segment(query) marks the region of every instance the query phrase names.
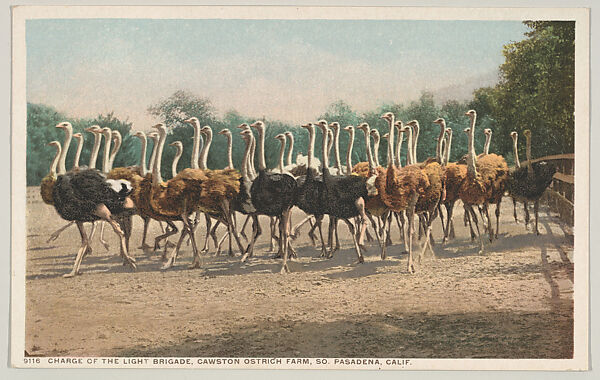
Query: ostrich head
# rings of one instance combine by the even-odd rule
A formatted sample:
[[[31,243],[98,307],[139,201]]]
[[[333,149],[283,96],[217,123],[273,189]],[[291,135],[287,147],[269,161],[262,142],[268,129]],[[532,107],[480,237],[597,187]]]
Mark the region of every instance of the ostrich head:
[[[321,130],[325,133],[328,129],[328,124],[326,120],[320,119],[316,124],[317,127],[321,128]]]
[[[434,121],[433,122],[433,123],[445,126],[446,122],[445,124],[445,119],[443,118],[439,118]]]
[[[145,133],[142,131],[137,131],[132,135],[141,139],[145,139],[146,137]]]
[[[472,119],[475,117],[476,117],[476,111],[474,110],[470,110],[466,112],[465,115]]]
[[[102,136],[103,135],[107,141],[111,138],[112,134],[111,128],[105,127],[101,129]]]
[[[532,137],[531,136],[531,132],[528,128],[527,130],[523,131],[523,135],[528,138]]]
[[[115,130],[111,131],[111,134],[113,141],[122,141],[122,137],[119,131]]]
[[[286,139],[285,134],[279,134],[274,137],[274,138],[278,140],[283,143],[284,143]]]
[[[412,120],[410,121],[406,124],[407,126],[418,127],[419,125],[418,121],[416,120]]]
[[[74,135],[73,133],[73,138],[78,139],[76,140],[81,140],[83,137],[84,136],[80,133],[75,133]]]
[[[510,134],[511,138],[514,140],[516,140],[518,137],[518,133],[516,131],[512,131]]]
[[[161,123],[159,123],[157,124],[152,126],[152,128],[159,130],[159,131],[163,129],[166,130],[166,128],[165,124]]]
[[[314,126],[312,122],[311,124],[309,121],[309,123],[301,125],[301,127],[306,129],[310,131],[310,130],[314,130]]]
[[[483,129],[485,130],[483,131],[485,135],[490,135],[492,134],[492,130],[488,128],[485,128],[487,129]]]
[[[468,136],[470,133],[471,128],[466,128],[462,131],[465,132]]]
[[[264,122],[260,121],[256,121],[250,125],[250,127],[255,128],[260,131],[264,131],[265,130],[265,126]]]
[[[52,141],[47,144],[48,146],[52,146],[58,148],[60,148],[61,147],[60,142],[56,141]]]
[[[395,127],[399,130],[397,131],[403,131],[404,127],[403,121],[399,120],[394,123]]]
[[[388,112],[379,117],[386,120],[389,122],[394,118],[394,116],[392,112]]]
[[[370,134],[374,139],[376,141],[380,139],[380,134],[378,130],[376,129],[371,129],[369,132]],[[389,133],[388,136],[389,138]]]
[[[184,120],[183,123],[192,125],[193,126],[199,126],[200,124],[199,119],[195,117],[191,117],[191,118]]]
[[[146,136],[149,138],[155,141],[157,141],[157,140],[159,136],[157,132],[151,132]]]
[[[231,131],[229,129],[225,128],[220,131],[217,133],[223,135],[227,135],[231,136]]]
[[[239,129],[245,130],[249,130],[250,128],[250,127],[247,123],[243,123],[236,127]]]
[[[348,132],[351,133],[353,130],[354,132],[354,127],[351,125],[349,125],[343,128],[343,129]]]
[[[284,133],[287,138],[292,139],[293,139],[293,134],[289,131],[287,131]]]
[[[386,141],[389,137],[389,133],[386,132],[386,133],[381,136],[381,138],[386,139]]]
[[[330,124],[331,130],[332,128],[334,132],[337,132],[339,129],[340,128],[340,124],[337,122],[333,122]]]
[[[252,132],[249,128],[245,128],[247,129],[244,129],[239,133],[243,140],[247,142],[250,140],[252,133]],[[243,124],[239,126],[246,125],[247,127],[247,124]]]
[[[447,128],[446,127],[445,132],[448,136],[452,136],[452,132],[453,133],[451,128]]]
[[[207,136],[212,136],[212,128],[211,130],[210,126],[205,126],[199,131],[203,134]]]
[[[183,145],[181,141],[175,141],[171,143],[170,142],[169,146],[173,146],[177,148],[178,152],[179,150],[183,150]]]
[[[101,128],[97,125],[93,125],[89,127],[84,129],[86,131],[92,133],[100,133]]]
[[[62,122],[58,124],[54,127],[64,129],[66,131],[71,131],[72,133],[72,127],[71,123],[67,122]]]
[[[356,128],[362,130],[365,134],[369,134],[370,127],[369,127],[368,123],[364,122],[363,122]]]

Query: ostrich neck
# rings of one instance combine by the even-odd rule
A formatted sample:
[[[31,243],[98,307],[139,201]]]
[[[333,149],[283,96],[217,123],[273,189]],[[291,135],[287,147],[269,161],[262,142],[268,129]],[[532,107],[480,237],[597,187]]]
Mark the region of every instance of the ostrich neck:
[[[445,151],[445,157],[444,164],[447,165],[449,161],[450,157],[451,147],[452,137],[452,133],[449,133],[447,139],[447,141]]]
[[[531,161],[532,160],[531,153],[531,139],[530,135],[526,135],[526,150],[527,166],[528,176],[531,177],[534,175]]]
[[[241,165],[241,172],[243,180],[247,181],[251,181],[250,180],[248,169],[249,157],[251,149],[252,141],[255,138],[251,135],[249,135],[247,139],[245,139],[246,146]]]
[[[83,139],[84,138],[80,137],[78,139],[78,144],[75,157],[74,160],[73,167],[75,168],[79,168],[79,164],[81,152],[82,152],[83,144]]]
[[[255,135],[252,135],[250,148],[249,157],[247,165],[248,173],[251,178],[256,178],[255,162],[255,158],[256,140],[254,136]]]
[[[283,173],[284,161],[285,145],[285,140],[282,140],[279,154],[278,167],[280,173]]]
[[[153,142],[153,147],[150,158],[149,163],[149,170],[153,170],[156,159],[156,155],[158,150],[158,139],[156,138],[151,138]]]
[[[397,163],[397,166],[400,167],[402,166],[401,161],[401,146],[403,141],[404,133],[403,131],[398,131],[398,142],[397,142],[395,155]]]
[[[232,154],[232,136],[231,134],[227,134],[228,152],[228,164],[227,169],[232,169],[234,168]]]
[[[370,131],[368,128],[364,131],[365,135],[365,142],[366,146],[367,162],[370,169],[371,169],[375,167],[375,165],[372,154],[370,140]]]
[[[54,157],[50,167],[50,173],[49,173],[52,177],[56,177],[57,171],[57,166],[60,158],[61,152],[61,146],[57,144],[56,147],[56,152],[55,157]]]
[[[109,166],[108,171],[112,170],[113,165],[118,151],[119,150],[122,143],[122,140],[119,138],[115,138],[113,148],[111,152],[109,162]]]
[[[259,171],[265,171],[266,169],[265,153],[264,149],[265,141],[265,134],[263,129],[262,128],[258,128],[259,138]]]
[[[379,153],[379,148],[380,140],[379,138],[374,136],[373,139],[373,155],[375,167],[379,167],[380,166],[379,161],[379,157],[378,159]]]
[[[485,155],[489,154],[489,148],[491,139],[491,135],[489,132],[487,135],[486,133],[486,138],[484,146],[484,153]]]
[[[98,133],[94,133],[93,131],[94,139],[94,143],[91,154],[89,164],[89,168],[91,169],[95,169],[101,141],[101,135]]]
[[[407,133],[407,145],[406,162],[407,166],[414,164],[412,156],[413,151],[412,146],[412,128],[409,126],[406,133]]]
[[[440,132],[437,143],[436,150],[436,159],[438,163],[442,163],[442,141],[444,137],[445,131],[445,127],[446,129],[445,123],[440,123]]]
[[[352,171],[352,160],[351,160],[353,148],[354,133],[354,129],[349,132],[349,138],[348,147],[346,155],[346,169],[347,175],[351,175]]]
[[[412,151],[413,149],[412,156],[413,164],[415,164],[418,162],[417,151],[417,145],[420,131],[420,127],[416,123],[414,126],[413,140],[412,143]]]
[[[288,166],[292,165],[292,157],[294,145],[294,139],[293,135],[290,135],[289,140],[290,140],[290,144],[286,160],[286,165]]]
[[[328,157],[327,153],[328,147],[327,149],[328,141],[328,134],[327,129],[322,129],[323,134],[322,151],[322,170],[325,171],[325,169],[328,169]]]
[[[206,135],[206,141],[205,141],[202,153],[200,168],[204,170],[208,169],[207,168],[207,160],[208,154],[212,140],[212,134],[213,133],[209,132]]]
[[[199,123],[195,122],[193,124],[194,133],[193,136],[193,146],[192,150],[190,167],[193,169],[199,169],[199,155],[201,138],[200,133],[200,127]]]
[[[339,144],[339,137],[340,133],[339,128],[335,128],[333,141],[334,147],[335,163],[335,167],[339,172],[341,169],[341,162]]]
[[[159,185],[163,182],[161,174],[161,161],[163,152],[164,144],[166,140],[166,129],[162,128],[159,131],[159,140],[157,144],[156,154],[153,169],[152,175],[153,181],[153,185]]]
[[[143,137],[138,137],[140,138],[141,146],[141,151],[139,165],[140,171],[141,169],[142,176],[145,176],[147,173],[146,159],[147,149],[147,140],[145,136]]]
[[[105,143],[103,161],[103,169],[102,169],[104,173],[108,173],[110,165],[110,154],[111,140],[112,140],[110,135],[104,135],[105,139]]]
[[[476,163],[476,157],[474,143],[474,137],[473,130],[472,128],[469,132],[468,137],[468,141],[469,145],[467,161],[467,168],[468,172],[473,178],[477,176]]]
[[[177,147],[177,151],[172,163],[172,177],[175,177],[177,174],[177,168],[178,162],[183,152],[179,147]]]
[[[394,138],[395,118],[393,114],[388,122],[389,126],[388,137],[388,166],[389,166],[390,161],[393,166],[395,164],[394,155]]]
[[[62,146],[60,158],[58,164],[58,168],[59,174],[63,174],[66,173],[66,165],[65,167],[66,160],[66,156],[71,142],[72,136],[72,130],[66,128],[64,129],[65,133],[65,138]]]
[[[308,151],[307,156],[308,154],[307,163],[307,174],[311,172],[310,167],[311,169],[314,155],[315,133],[314,126],[313,128],[312,126],[308,128],[309,138]]]
[[[513,139],[513,148],[515,160],[515,164],[516,168],[520,168],[521,167],[518,152],[518,138],[515,136]]]

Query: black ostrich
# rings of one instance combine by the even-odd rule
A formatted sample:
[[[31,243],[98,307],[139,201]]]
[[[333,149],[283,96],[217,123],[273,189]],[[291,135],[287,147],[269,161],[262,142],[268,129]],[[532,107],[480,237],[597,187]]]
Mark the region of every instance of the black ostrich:
[[[59,215],[67,221],[74,221],[79,229],[82,241],[72,271],[62,277],[72,277],[80,273],[79,268],[83,258],[90,250],[89,241],[83,225],[86,222],[94,222],[98,220],[103,220],[109,223],[120,238],[120,253],[126,263],[135,269],[135,259],[128,255],[126,237],[126,232],[130,231],[130,226],[125,223],[134,212],[134,203],[128,196],[132,190],[130,183],[124,180],[108,180],[105,176],[95,169],[87,169],[58,176],[57,181],[53,189],[54,206]],[[112,216],[124,218],[120,225]]]
[[[509,193],[515,200],[522,201],[524,205],[525,215],[525,226],[527,227],[530,219],[527,202],[534,202],[535,224],[535,233],[539,236],[538,223],[539,200],[552,181],[557,169],[553,164],[544,161],[532,163],[531,154],[531,130],[525,130],[523,134],[526,136],[526,152],[527,162],[525,166],[521,166],[509,173],[509,177],[507,183],[507,189]],[[518,154],[515,149],[515,159],[518,163]],[[516,132],[513,132],[513,137],[516,141]]]
[[[322,177],[316,177],[314,170],[307,170],[306,175],[297,178],[298,187],[296,194],[296,201],[295,205],[307,214],[315,216],[316,222],[313,228],[318,227],[321,241],[321,257],[327,256],[325,243],[323,237],[321,228],[325,205],[325,186]],[[311,168],[314,154],[315,132],[313,123],[309,123],[301,126],[308,130],[309,136],[308,157],[307,168]]]
[[[289,240],[289,226],[291,213],[290,212],[291,208],[294,204],[297,187],[297,183],[294,177],[286,173],[281,173],[267,172],[266,167],[264,147],[265,139],[265,124],[261,121],[257,121],[250,126],[256,128],[259,134],[259,169],[257,177],[253,181],[250,191],[252,203],[256,210],[256,214],[253,217],[253,234],[251,242],[242,259],[243,262],[252,252],[256,240],[260,233],[258,222],[257,214],[276,217],[279,221],[279,245],[283,258],[283,262],[281,272],[290,272],[287,263]]]
[[[323,197],[325,202],[324,213],[333,217],[334,224],[337,218],[345,221],[352,235],[359,263],[365,262],[361,251],[364,241],[364,235],[366,224],[367,216],[365,212],[365,200],[368,195],[366,185],[366,179],[361,176],[334,176],[330,174],[328,166],[327,145],[328,125],[326,120],[320,120],[317,124],[321,129],[323,133],[322,168],[325,193]],[[355,227],[349,219],[359,217],[358,240]]]

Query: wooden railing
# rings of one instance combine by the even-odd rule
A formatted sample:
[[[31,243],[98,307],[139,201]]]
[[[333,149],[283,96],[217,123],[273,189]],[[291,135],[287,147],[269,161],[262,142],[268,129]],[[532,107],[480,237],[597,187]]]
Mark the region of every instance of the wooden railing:
[[[532,160],[532,163],[543,161],[551,162],[557,167],[557,171],[554,176],[552,183],[545,193],[541,200],[549,206],[553,212],[557,212],[562,220],[573,227],[574,221],[574,154],[563,154],[547,156]],[[521,164],[523,166],[527,164],[527,160]]]

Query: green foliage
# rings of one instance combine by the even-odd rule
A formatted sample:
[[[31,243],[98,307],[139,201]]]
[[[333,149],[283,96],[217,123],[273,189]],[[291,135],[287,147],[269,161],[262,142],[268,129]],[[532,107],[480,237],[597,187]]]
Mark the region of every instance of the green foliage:
[[[570,21],[528,21],[524,23],[532,30],[527,33],[528,39],[506,45],[503,52],[506,62],[500,66],[501,78],[500,83],[494,88],[481,89],[476,92],[474,101],[478,111],[490,114],[497,138],[492,140],[494,146],[501,152],[511,152],[511,140],[507,138],[511,131],[516,131],[521,135],[524,130],[531,129],[533,137],[532,156],[537,157],[574,151],[574,43],[575,23]],[[520,144],[520,155],[524,155],[524,144]]]

